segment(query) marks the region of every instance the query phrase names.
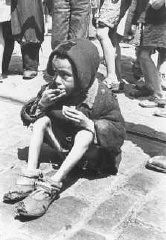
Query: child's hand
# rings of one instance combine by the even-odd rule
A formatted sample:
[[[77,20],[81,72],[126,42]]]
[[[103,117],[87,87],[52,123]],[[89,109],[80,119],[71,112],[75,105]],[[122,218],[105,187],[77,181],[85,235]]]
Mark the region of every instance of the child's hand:
[[[72,121],[78,126],[82,127],[93,132],[94,132],[94,124],[92,120],[85,116],[82,112],[77,110],[73,107],[63,106],[62,112],[64,116],[68,119]]]
[[[46,107],[51,106],[53,104],[59,99],[66,94],[65,90],[55,89],[48,89],[44,91],[41,99],[39,103],[41,106]]]

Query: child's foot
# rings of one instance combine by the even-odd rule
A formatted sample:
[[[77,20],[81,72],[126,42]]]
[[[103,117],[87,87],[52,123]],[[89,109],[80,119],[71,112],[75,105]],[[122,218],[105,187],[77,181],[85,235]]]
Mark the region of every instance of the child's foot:
[[[26,171],[22,172],[21,176],[17,179],[16,185],[8,192],[3,196],[3,201],[6,203],[13,203],[21,200],[28,196],[31,193],[35,190],[35,183],[37,179],[38,179],[41,174],[41,171],[39,170],[35,171]]]
[[[49,178],[47,178],[40,181],[38,181],[36,190],[32,193],[24,200],[18,203],[16,207],[16,216],[18,217],[25,216],[29,218],[34,218],[42,216],[47,210],[50,205],[54,200],[58,198],[60,190],[62,187],[62,183],[58,183],[53,181]]]

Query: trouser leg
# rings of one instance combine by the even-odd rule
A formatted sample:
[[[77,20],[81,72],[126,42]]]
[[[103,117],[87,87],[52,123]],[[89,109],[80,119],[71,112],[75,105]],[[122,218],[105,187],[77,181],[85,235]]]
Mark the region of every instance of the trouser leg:
[[[143,48],[140,50],[139,59],[141,67],[145,80],[145,85],[149,88],[153,90],[155,96],[160,97],[162,97],[161,81],[160,78],[159,73],[156,66],[155,65],[151,57],[151,53],[152,53],[151,49],[145,48]]]
[[[88,37],[88,33],[90,20],[90,1],[88,0],[71,0],[71,13],[69,29],[69,39],[74,38],[86,38]]]
[[[4,22],[2,23],[3,29],[3,34],[5,42],[5,46],[4,50],[2,66],[2,71],[3,73],[7,73],[9,66],[9,65],[11,58],[14,48],[14,38],[12,34],[11,27],[11,22]]]
[[[53,0],[53,4],[52,19],[52,34],[51,45],[53,50],[59,43],[68,39],[69,26],[70,16],[70,1],[62,0],[61,1],[57,0]]]
[[[23,68],[25,70],[36,71],[38,70],[39,60],[39,55],[40,45],[41,47],[40,43],[24,43],[26,44],[22,44],[21,49],[22,54]]]

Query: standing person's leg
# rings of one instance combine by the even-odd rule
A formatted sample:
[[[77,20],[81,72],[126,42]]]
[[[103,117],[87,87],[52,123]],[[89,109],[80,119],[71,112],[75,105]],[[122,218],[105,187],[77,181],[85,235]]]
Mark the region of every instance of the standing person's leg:
[[[144,48],[142,47],[140,51],[139,59],[141,67],[145,80],[145,84],[149,89],[153,90],[153,94],[158,98],[162,98],[163,96],[162,90],[161,87],[161,81],[159,75],[159,73],[151,57],[152,49],[150,48]]]
[[[53,0],[52,20],[52,34],[51,45],[53,50],[61,41],[64,41],[68,39],[69,28],[70,14],[71,14],[70,7],[70,1],[60,0],[62,1],[57,0]]]
[[[39,62],[39,52],[41,44],[39,43],[23,43],[21,46],[22,57],[23,63],[23,79],[31,79],[38,75],[37,74]]]
[[[166,103],[164,94],[162,90],[160,76],[157,68],[151,57],[152,52],[152,48],[144,47],[145,48],[141,48],[140,55],[140,59],[139,57],[141,67],[144,77],[145,81],[145,85],[152,93],[152,95],[149,100],[142,101],[138,104],[142,107],[155,107],[160,106],[164,107]]]
[[[2,23],[0,23],[0,80],[2,80],[2,64],[4,51],[5,43],[3,35]]]
[[[119,83],[116,74],[115,60],[116,56],[116,47],[112,39],[117,30],[117,26],[119,21],[121,8],[121,1],[119,0],[115,1],[105,0],[102,5],[100,10],[99,19],[98,17],[97,37],[99,38],[101,45],[103,49],[103,52],[105,59],[107,67],[107,75],[105,81],[106,85],[110,88],[117,90],[118,90],[119,86]]]
[[[14,48],[14,38],[12,34],[11,27],[11,22],[3,22],[3,33],[5,41],[4,56],[3,55],[2,71],[3,73],[7,74],[8,72],[9,65],[11,58]]]
[[[159,51],[158,64],[158,68],[161,79],[161,84],[163,89],[166,90],[166,48],[159,48],[158,51]]]
[[[106,85],[110,88],[114,88],[114,85],[118,84],[118,80],[116,74],[115,59],[115,55],[116,49],[113,45],[111,40],[109,36],[109,27],[105,26],[106,27],[101,27],[97,28],[97,36],[100,41],[103,51],[103,53],[105,60],[107,68],[107,75],[105,79],[105,81]]]
[[[88,33],[90,20],[90,1],[88,0],[71,0],[71,14],[69,28],[69,36],[68,34],[69,39],[74,38],[86,38],[88,37]]]

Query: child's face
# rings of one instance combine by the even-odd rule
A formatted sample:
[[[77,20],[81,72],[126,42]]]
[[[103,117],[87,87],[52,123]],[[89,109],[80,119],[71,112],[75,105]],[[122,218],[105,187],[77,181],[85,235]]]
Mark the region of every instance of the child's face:
[[[66,92],[66,95],[70,95],[73,91],[75,87],[75,83],[74,78],[72,66],[68,59],[61,59],[57,57],[54,57],[53,62],[52,60],[53,68],[56,73],[55,75],[57,76],[54,80],[57,86],[57,89],[61,90]]]

